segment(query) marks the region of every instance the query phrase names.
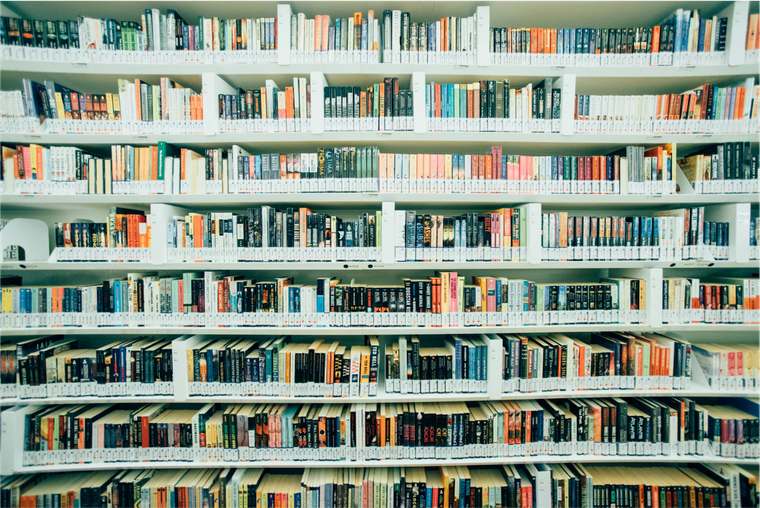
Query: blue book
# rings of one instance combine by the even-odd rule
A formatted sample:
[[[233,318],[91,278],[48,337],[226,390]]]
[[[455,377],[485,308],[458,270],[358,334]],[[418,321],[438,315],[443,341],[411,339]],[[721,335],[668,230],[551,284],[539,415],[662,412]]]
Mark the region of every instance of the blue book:
[[[557,161],[556,157],[552,157],[551,160],[551,180],[553,181],[557,181],[561,180]]]
[[[574,44],[575,42],[574,53],[577,55],[583,53],[583,29],[578,27],[575,31],[575,37]]]
[[[565,30],[561,29],[557,29],[557,40],[556,44],[557,50],[557,54],[564,54],[564,36]]]
[[[659,246],[659,225],[660,219],[658,218],[654,218],[652,227],[653,229],[653,245],[655,246]]]
[[[456,119],[456,95],[457,91],[455,89],[455,84],[448,84],[449,102],[449,116]]]
[[[633,217],[633,246],[641,246],[640,239],[640,217]]]
[[[121,281],[115,281],[114,284],[114,312],[118,313],[122,312],[121,305]]]
[[[255,357],[251,359],[251,378],[252,382],[260,382],[261,379],[259,374],[260,372],[260,357]]]
[[[254,171],[255,179],[257,180],[261,180],[261,155],[255,155],[254,158]]]
[[[272,350],[267,347],[265,357],[265,379],[267,383],[271,383],[273,378],[272,359]]]
[[[207,349],[205,353],[206,358],[207,374],[207,382],[215,382],[214,370],[213,365],[213,353],[211,349]]]
[[[447,84],[441,84],[440,100],[441,102],[441,109],[440,118],[448,118],[448,112],[447,105],[448,101]]]
[[[606,158],[606,171],[607,177],[605,178],[609,181],[613,181],[614,175],[614,165],[613,156],[609,155]]]
[[[568,29],[569,37],[566,37],[566,41],[568,45],[566,53],[569,54],[575,54],[576,38],[576,33],[575,29]]]
[[[699,32],[698,39],[698,44],[697,51],[702,52],[705,50],[704,45],[705,39],[706,21],[704,18],[700,18]]]

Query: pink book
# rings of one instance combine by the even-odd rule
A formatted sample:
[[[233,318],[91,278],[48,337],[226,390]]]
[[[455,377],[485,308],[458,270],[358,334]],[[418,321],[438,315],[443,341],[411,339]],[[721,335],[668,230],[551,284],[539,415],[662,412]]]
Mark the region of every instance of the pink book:
[[[486,281],[487,285],[487,296],[486,301],[487,307],[486,312],[496,312],[496,294],[495,296],[496,285],[495,278],[491,277],[487,277]]]
[[[387,178],[386,167],[386,154],[380,152],[379,157],[378,165],[379,167],[379,178],[381,179],[385,179]]]
[[[493,236],[492,241],[492,246],[497,248],[501,248],[502,242],[502,235],[503,219],[501,215],[497,213],[492,214],[492,228],[491,226]]]
[[[731,376],[736,376],[736,353],[732,351],[731,350],[728,354],[728,375]]]
[[[450,299],[449,297],[450,305],[450,312],[457,312],[458,308],[458,302],[457,298],[458,290],[458,278],[456,272],[450,272]]]
[[[437,178],[442,181],[445,177],[445,155],[441,154],[438,155],[437,172]]]

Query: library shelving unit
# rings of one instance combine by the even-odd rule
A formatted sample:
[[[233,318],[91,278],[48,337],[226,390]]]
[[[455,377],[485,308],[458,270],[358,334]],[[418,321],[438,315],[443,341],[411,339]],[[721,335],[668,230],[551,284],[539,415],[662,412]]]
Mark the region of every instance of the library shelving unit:
[[[663,277],[722,278],[758,278],[758,261],[750,259],[750,218],[757,216],[758,192],[751,193],[695,194],[673,160],[680,192],[663,195],[629,194],[527,194],[505,193],[460,194],[368,193],[148,194],[73,195],[2,193],[0,199],[3,220],[28,219],[43,223],[48,239],[26,249],[26,260],[2,262],[3,277],[23,277],[24,285],[96,283],[137,271],[176,275],[186,271],[223,270],[266,279],[284,275],[311,282],[318,276],[380,284],[447,271],[461,274],[562,281],[634,276],[647,280],[647,316],[638,324],[591,323],[574,325],[451,327],[357,326],[286,327],[117,326],[9,327],[0,330],[4,343],[49,335],[77,336],[94,348],[120,337],[212,335],[292,336],[294,342],[307,342],[312,338],[356,339],[368,334],[380,336],[380,356],[396,335],[437,336],[463,334],[547,334],[557,332],[584,338],[595,332],[659,332],[677,335],[693,343],[757,344],[759,328],[753,314],[743,323],[673,324],[663,317],[662,293]],[[280,45],[271,61],[256,64],[219,61],[219,55],[205,55],[199,62],[187,62],[171,52],[143,64],[117,61],[114,52],[94,50],[75,61],[58,60],[53,52],[34,60],[6,47],[2,53],[2,90],[21,90],[22,79],[47,80],[100,93],[114,90],[118,78],[154,80],[166,76],[203,93],[204,132],[192,134],[53,134],[45,132],[1,132],[2,145],[75,146],[105,156],[113,145],[151,146],[161,142],[199,151],[236,145],[255,153],[312,151],[325,146],[378,146],[383,153],[483,153],[496,144],[507,153],[586,156],[618,152],[630,145],[650,148],[676,142],[680,158],[715,144],[745,142],[758,152],[758,128],[741,133],[686,134],[574,134],[573,106],[576,93],[633,94],[681,93],[705,82],[728,87],[758,76],[757,53],[745,52],[748,15],[757,11],[757,3],[721,1],[698,2],[703,15],[728,17],[725,54],[711,59],[687,58],[674,65],[596,65],[584,60],[568,64],[547,59],[544,64],[501,64],[492,59],[488,46],[488,27],[510,25],[559,27],[652,26],[697,2],[679,1],[649,2],[616,1],[554,2],[353,2],[329,0],[321,2],[161,2],[161,8],[175,8],[187,21],[204,17],[266,16],[276,18]],[[684,397],[713,400],[757,397],[758,389],[723,391],[711,388],[701,372],[695,375],[688,390],[639,390],[503,392],[500,339],[491,342],[485,393],[392,393],[383,388],[385,365],[380,361],[378,395],[344,398],[217,395],[188,396],[186,346],[174,342],[174,395],[20,397],[16,394],[2,400],[2,474],[99,470],[125,468],[216,468],[261,466],[267,468],[476,465],[570,462],[680,464],[688,462],[754,464],[752,459],[709,455],[476,457],[449,459],[403,459],[343,461],[294,460],[239,462],[161,461],[23,465],[24,415],[32,407],[56,404],[188,402],[205,403],[321,403],[325,404],[577,399],[605,397]],[[383,210],[382,252],[378,261],[223,262],[185,263],[168,261],[166,224],[178,210],[212,212],[240,211],[258,205],[319,207],[332,212]],[[414,129],[396,132],[325,132],[319,107],[312,107],[311,127],[303,132],[220,133],[217,93],[258,83],[259,77],[286,80],[306,75],[312,83],[371,84],[393,75],[414,92]],[[413,19],[435,19],[445,15],[477,17],[478,39],[472,63],[298,63],[289,48],[290,14],[328,12],[334,17],[352,16],[355,8],[380,13],[387,9],[409,10]],[[611,215],[650,214],[684,207],[713,207],[730,228],[727,256],[723,259],[542,261],[542,212],[572,211]],[[558,132],[437,132],[425,125],[425,83],[508,78],[527,85],[551,76],[561,91],[562,109]],[[384,212],[416,208],[428,213],[462,213],[525,204],[528,214],[526,255],[521,261],[397,262],[393,249],[396,224]],[[102,220],[115,205],[149,212],[154,221],[148,258],[138,262],[97,261],[59,262],[49,245],[55,245],[54,223]],[[131,2],[1,2],[2,15],[38,19],[49,17],[75,19],[78,15],[132,19],[155,5],[144,0]],[[0,233],[1,246],[24,245],[25,240]],[[311,98],[324,93],[316,84]]]

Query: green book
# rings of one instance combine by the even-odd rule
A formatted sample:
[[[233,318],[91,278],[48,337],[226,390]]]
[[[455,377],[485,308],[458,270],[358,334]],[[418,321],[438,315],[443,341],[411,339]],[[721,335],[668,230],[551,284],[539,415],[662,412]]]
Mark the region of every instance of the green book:
[[[164,141],[158,141],[158,169],[157,173],[159,182],[165,180],[165,157],[174,157],[179,156],[180,151],[175,146],[168,143]]]

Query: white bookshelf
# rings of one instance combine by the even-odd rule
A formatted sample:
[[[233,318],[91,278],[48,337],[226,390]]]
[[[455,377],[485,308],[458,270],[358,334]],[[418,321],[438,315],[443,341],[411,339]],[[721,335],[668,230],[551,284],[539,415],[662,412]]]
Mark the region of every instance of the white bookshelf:
[[[719,268],[733,269],[756,268],[757,262],[709,261],[577,261],[572,262],[542,261],[537,263],[525,262],[470,262],[460,263],[442,262],[398,263],[368,262],[280,262],[255,262],[223,263],[217,262],[195,263],[97,262],[48,262],[21,261],[17,262],[3,262],[0,266],[5,272],[43,271],[66,272],[92,271],[129,272],[139,270],[184,271],[202,268],[206,270],[228,270],[276,272],[284,270],[302,272],[333,270],[339,273],[363,270],[386,271],[394,271],[425,270],[429,272],[437,270],[448,270],[452,271],[473,270],[485,271],[562,269],[567,270],[611,269],[626,268],[680,268],[684,269]]]
[[[478,333],[583,333],[608,331],[653,332],[699,332],[712,333],[717,332],[752,333],[760,332],[760,325],[750,324],[664,324],[660,326],[615,324],[597,324],[592,325],[552,326],[521,326],[517,327],[497,326],[467,327],[298,327],[192,327],[81,327],[9,328],[1,329],[4,336],[11,337],[55,335],[110,335],[193,334],[228,335],[262,335],[323,336],[353,336],[373,334],[386,335],[436,335]]]
[[[437,336],[455,334],[563,333],[587,335],[596,332],[670,332],[695,342],[755,342],[760,333],[759,324],[663,324],[661,307],[663,271],[674,277],[690,272],[709,281],[710,275],[756,277],[760,263],[747,260],[748,232],[736,232],[739,206],[756,210],[760,194],[694,194],[683,188],[681,194],[663,195],[304,193],[196,195],[38,195],[0,194],[3,218],[32,216],[52,225],[59,217],[104,216],[110,206],[128,206],[150,211],[158,204],[225,212],[259,204],[322,206],[335,210],[377,209],[391,201],[399,210],[420,207],[436,212],[521,204],[539,204],[545,210],[593,210],[602,213],[664,210],[682,207],[727,205],[715,215],[732,223],[729,260],[647,261],[540,261],[540,255],[520,262],[402,262],[382,261],[249,263],[165,263],[164,231],[153,235],[153,263],[20,261],[0,263],[4,276],[19,275],[38,281],[96,280],[138,271],[172,272],[214,270],[297,274],[310,280],[318,276],[395,278],[408,274],[428,275],[437,270],[529,277],[533,274],[567,280],[580,275],[603,276],[618,273],[645,273],[661,285],[649,286],[647,324],[601,324],[534,326],[432,327],[236,327],[160,326],[0,328],[4,342],[46,335],[78,336],[106,344],[115,337],[154,335],[276,336],[354,338],[369,334]],[[452,132],[423,131],[416,123],[425,110],[415,107],[415,130],[388,132],[219,133],[216,119],[209,119],[199,133],[183,135],[66,135],[45,133],[0,133],[2,143],[78,146],[105,155],[114,144],[154,145],[160,141],[198,150],[239,145],[256,153],[300,150],[328,146],[378,146],[386,153],[448,152],[483,153],[492,145],[504,146],[504,153],[543,155],[601,155],[633,145],[650,147],[677,142],[679,157],[707,146],[730,142],[750,142],[756,152],[759,134],[634,134],[598,135],[573,133],[571,99],[575,93],[614,89],[633,94],[679,92],[706,82],[724,85],[752,76],[757,84],[759,66],[743,54],[748,2],[708,2],[704,9],[729,16],[725,62],[663,66],[507,65],[490,63],[490,55],[479,49],[476,64],[295,64],[287,49],[279,49],[275,63],[247,64],[214,62],[214,54],[204,63],[114,63],[106,55],[75,62],[2,58],[3,89],[18,89],[22,78],[49,79],[70,86],[115,92],[117,78],[142,77],[151,82],[165,75],[200,92],[207,78],[222,89],[250,84],[253,79],[307,77],[319,74],[338,83],[371,83],[389,76],[399,77],[411,89],[415,80],[446,82],[513,77],[522,84],[552,77],[563,92],[563,119],[560,133]],[[0,398],[0,405],[9,409],[2,419],[3,446],[0,461],[5,473],[49,473],[139,468],[236,468],[415,467],[449,465],[490,465],[544,463],[642,463],[655,464],[714,463],[756,465],[757,460],[712,455],[561,455],[337,461],[297,460],[232,462],[168,461],[94,463],[23,466],[23,411],[32,406],[119,403],[270,403],[325,404],[577,399],[620,397],[750,398],[760,395],[757,390],[718,391],[696,380],[686,390],[583,390],[502,393],[495,355],[489,362],[487,393],[406,394],[385,392],[381,375],[377,397],[187,396],[186,367],[175,369],[175,395],[100,397]],[[487,4],[489,26],[586,26],[591,15],[595,26],[618,26],[622,17],[629,26],[654,25],[688,3],[672,1],[640,3],[607,1],[547,2],[539,9],[531,2],[428,2],[404,3],[392,1],[371,2],[360,9],[405,8],[421,19],[452,15],[472,15],[476,6]],[[55,9],[59,18],[87,15],[131,19],[155,2],[142,0],[134,2],[2,2],[7,13],[42,19]],[[178,9],[188,21],[201,16],[278,16],[277,1],[239,3],[231,0],[211,3],[169,1],[160,6]],[[329,12],[335,16],[349,16],[356,6],[342,1],[330,0],[316,4],[303,1],[288,2],[294,12]],[[204,116],[215,110],[216,95],[206,94]],[[529,237],[528,252],[540,252],[540,235]],[[415,90],[415,106],[419,105],[419,90]]]
[[[142,135],[126,134],[103,135],[35,134],[3,134],[6,143],[65,144],[83,146],[122,144],[156,144],[159,140],[173,144],[193,146],[197,148],[214,148],[236,144],[244,147],[261,145],[265,151],[284,145],[308,145],[313,146],[360,143],[392,146],[400,153],[407,153],[422,144],[444,144],[450,150],[463,149],[467,146],[482,147],[497,145],[534,145],[549,149],[559,146],[575,146],[586,148],[597,146],[599,151],[610,151],[609,146],[624,147],[628,145],[657,145],[669,142],[678,143],[679,148],[693,145],[697,147],[709,144],[744,141],[756,142],[757,134],[612,134],[608,135],[541,133],[473,132],[433,132],[417,133],[409,131],[389,131],[385,132],[328,132],[319,134],[307,133],[270,133],[240,134],[218,133],[213,135],[195,134]]]
[[[71,74],[103,76],[102,82],[110,84],[108,76],[119,77],[126,75],[157,76],[183,76],[195,74],[200,71],[229,76],[246,76],[251,74],[248,65],[231,63],[185,64],[140,64],[137,70],[135,64],[88,62],[70,62],[48,61],[43,63],[47,74]],[[425,73],[439,80],[469,77],[478,78],[489,76],[539,77],[558,76],[571,73],[581,77],[610,77],[609,69],[601,66],[493,65],[486,66],[430,64],[424,66]],[[387,76],[406,76],[420,70],[420,65],[384,63],[368,64],[297,64],[283,65],[262,63],[256,65],[257,74],[269,76],[289,76],[317,71],[330,75],[347,75],[380,78]],[[614,78],[679,78],[690,77],[711,78],[754,74],[758,69],[750,63],[735,66],[723,65],[688,66],[632,66],[615,68]],[[8,60],[4,69],[6,73],[30,73],[39,71],[41,62],[26,60]]]
[[[511,194],[507,195],[493,194],[401,194],[379,193],[308,193],[304,194],[290,193],[275,194],[165,195],[38,195],[0,194],[0,205],[6,210],[38,209],[51,210],[76,210],[92,207],[104,210],[109,206],[127,206],[159,204],[221,208],[245,207],[260,204],[283,205],[287,204],[326,205],[336,209],[355,208],[365,205],[379,205],[383,202],[392,201],[398,205],[419,206],[435,205],[444,210],[451,208],[461,208],[464,203],[474,200],[484,206],[532,203],[561,206],[570,209],[584,208],[607,209],[611,206],[622,205],[629,207],[653,209],[659,207],[670,208],[677,206],[697,206],[713,204],[742,203],[756,203],[760,198],[759,194],[731,194],[727,195],[709,194],[639,195],[571,195]]]
[[[409,400],[411,394],[387,393],[379,387],[377,397],[337,397],[330,399],[316,396],[306,397],[254,396],[243,397],[223,395],[205,396],[190,396],[184,399],[179,399],[173,396],[161,395],[146,396],[80,397],[16,398],[0,400],[3,405],[103,404],[126,402],[131,403],[149,403],[174,402],[206,404],[214,402],[238,404],[243,403],[278,403],[311,404],[330,403],[341,404],[364,403],[401,403]],[[592,390],[578,391],[574,390],[546,392],[523,392],[504,393],[494,397],[479,393],[414,394],[414,402],[440,402],[506,400],[529,400],[580,399],[606,397],[704,397],[739,398],[757,396],[757,391],[747,390],[723,392],[697,387],[696,389],[680,390]]]
[[[49,473],[83,471],[94,471],[133,468],[137,465],[159,469],[214,468],[258,467],[283,469],[288,468],[362,467],[434,467],[445,465],[483,466],[488,465],[542,463],[563,463],[574,462],[594,464],[617,463],[623,461],[632,463],[663,464],[674,463],[679,464],[699,462],[704,463],[752,465],[757,462],[753,459],[745,459],[698,455],[640,456],[627,455],[623,456],[613,455],[602,456],[590,455],[548,455],[531,457],[504,457],[457,459],[398,459],[339,461],[318,461],[314,460],[294,461],[250,461],[242,462],[220,461],[216,462],[170,461],[89,463],[47,466],[27,466],[15,469],[16,473]]]

